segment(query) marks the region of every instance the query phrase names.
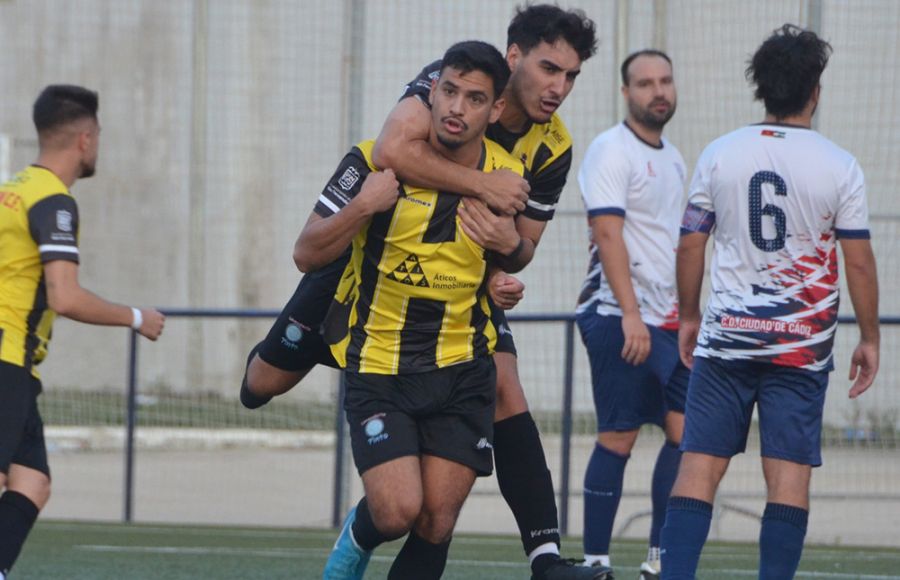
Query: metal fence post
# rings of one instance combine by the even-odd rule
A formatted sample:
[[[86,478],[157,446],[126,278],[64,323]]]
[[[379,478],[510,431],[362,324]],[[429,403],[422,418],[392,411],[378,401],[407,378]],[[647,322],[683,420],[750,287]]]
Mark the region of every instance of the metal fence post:
[[[560,535],[568,535],[569,490],[570,486],[570,464],[572,428],[573,384],[574,350],[574,341],[575,323],[573,319],[565,320],[565,350],[564,385],[561,430],[561,478],[559,496],[560,528]]]
[[[137,352],[138,335],[137,331],[130,331],[130,346],[128,370],[128,388],[126,402],[126,430],[125,453],[124,502],[123,522],[131,523],[133,518],[134,456],[134,440],[136,416]]]

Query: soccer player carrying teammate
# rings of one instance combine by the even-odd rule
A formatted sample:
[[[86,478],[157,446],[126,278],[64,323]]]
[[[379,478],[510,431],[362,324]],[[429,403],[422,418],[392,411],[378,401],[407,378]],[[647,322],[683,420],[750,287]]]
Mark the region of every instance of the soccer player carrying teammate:
[[[153,309],[137,309],[108,302],[81,287],[78,280],[79,251],[78,247],[79,225],[77,203],[68,190],[78,179],[93,176],[98,153],[100,128],[97,118],[98,94],[78,86],[52,85],[45,88],[34,103],[33,118],[39,139],[39,156],[35,163],[0,185],[0,490],[6,488],[0,499],[0,580],[10,571],[40,510],[45,506],[50,494],[50,477],[42,422],[36,402],[42,387],[36,366],[46,357],[54,316],[61,315],[85,323],[132,327],[146,337],[156,341],[164,326],[164,315]]]
[[[691,183],[677,259],[677,280],[680,303],[679,347],[682,359],[692,370],[686,406],[682,464],[672,492],[662,535],[663,578],[692,579],[710,527],[713,497],[733,455],[744,451],[754,406],[758,411],[763,471],[768,492],[760,535],[760,579],[788,579],[795,576],[807,527],[811,467],[820,465],[822,416],[829,371],[833,370],[833,343],[837,322],[839,286],[836,242],[840,241],[850,295],[860,331],[860,341],[851,358],[851,399],[870,388],[879,365],[878,293],[875,260],[870,246],[864,176],[855,158],[810,128],[821,90],[820,79],[832,50],[829,44],[810,31],[786,24],[766,40],[754,54],[746,71],[767,111],[763,123],[738,129],[712,142],[701,155]],[[699,305],[706,241],[714,235],[710,297],[701,321]]]
[[[547,221],[551,220],[571,164],[572,139],[556,111],[572,89],[582,63],[593,55],[596,49],[595,24],[578,10],[565,11],[552,5],[533,5],[519,10],[508,27],[507,58],[512,73],[503,97],[506,103],[499,121],[490,125],[486,135],[523,162],[531,175],[530,186],[517,172],[505,171],[484,172],[462,167],[432,150],[429,140],[432,119],[426,102],[432,75],[441,68],[439,61],[425,68],[413,82],[390,116],[372,152],[377,166],[393,168],[404,182],[468,196],[466,206],[460,210],[464,230],[483,246],[505,256],[498,264],[508,272],[523,268],[532,257]],[[536,580],[604,579],[604,569],[584,570],[560,558],[558,520],[553,487],[540,439],[517,375],[514,341],[502,311],[494,307],[492,317],[499,334],[495,362],[497,366],[497,399],[494,448],[499,486],[518,523],[524,547]],[[316,364],[335,364],[317,332],[347,259],[343,258],[305,276],[266,339],[252,351],[242,389],[242,402],[255,407],[294,386]],[[499,306],[510,307],[520,295],[521,287],[513,277],[500,273],[491,277],[491,297]],[[515,221],[516,234],[510,237],[509,224],[474,200],[474,196],[498,213],[513,214],[522,209]]]
[[[494,364],[490,355],[496,341],[484,284],[489,254],[460,228],[456,211],[463,199],[458,194],[401,184],[399,200],[392,170],[378,173],[371,156],[374,141],[362,142],[346,156],[321,196],[298,241],[295,259],[300,270],[315,270],[340,256],[352,239],[352,253],[326,324],[328,341],[339,364],[346,369],[347,390],[344,405],[349,423],[353,455],[367,494],[349,515],[323,574],[329,580],[361,578],[373,548],[410,533],[388,574],[391,579],[430,579],[442,576],[455,521],[476,477],[492,473],[491,441],[496,388]],[[453,45],[444,55],[442,69],[432,88],[432,147],[458,164],[486,171],[501,167],[524,173],[521,163],[497,145],[484,139],[485,128],[499,116],[503,103],[501,96],[510,74],[501,53],[487,43],[470,41]]]
[[[679,361],[677,337],[678,313],[675,279],[675,259],[684,194],[685,166],[681,154],[661,133],[676,110],[676,94],[671,61],[664,52],[643,49],[628,56],[621,65],[622,93],[628,104],[627,120],[600,134],[590,145],[578,175],[591,230],[591,254],[588,272],[579,300],[576,319],[590,360],[598,429],[597,442],[586,469],[584,485],[584,540],[585,564],[610,565],[609,548],[614,522],[622,492],[624,471],[642,424],[651,423],[664,427],[666,438],[657,458],[652,485],[653,511],[648,559],[641,565],[642,580],[659,578],[659,533],[665,518],[666,503],[677,472],[689,371]]]

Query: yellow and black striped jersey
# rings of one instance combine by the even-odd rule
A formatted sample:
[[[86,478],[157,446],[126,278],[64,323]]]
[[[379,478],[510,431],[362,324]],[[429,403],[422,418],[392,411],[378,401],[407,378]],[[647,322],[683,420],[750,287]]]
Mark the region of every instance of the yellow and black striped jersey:
[[[457,211],[461,195],[401,184],[401,196],[390,210],[378,214],[354,237],[351,258],[337,291],[326,327],[339,327],[331,350],[339,364],[352,372],[384,374],[407,374],[427,371],[490,355],[496,341],[496,332],[490,321],[485,278],[485,250],[468,237],[459,225]],[[362,183],[370,172],[376,170],[371,160],[372,140],[358,145],[346,156],[319,198],[315,211],[324,218],[339,211],[360,191]],[[504,167],[524,175],[524,166],[495,143],[485,139],[479,169],[487,172]]]
[[[9,181],[0,185],[0,360],[27,368],[35,377],[39,376],[34,366],[45,358],[55,315],[48,307],[43,264],[55,260],[78,261],[78,212],[75,200],[58,177],[46,168],[32,165],[17,174]]]
[[[540,124],[528,123],[523,131],[515,133],[508,131],[498,122],[491,124],[486,131],[486,137],[496,142],[515,158],[520,160],[530,173],[531,192],[523,216],[539,221],[548,221],[552,219],[561,193],[565,185],[572,161],[572,138],[558,114],[554,113],[548,122]],[[415,79],[408,84],[401,98],[413,96],[428,106],[428,98],[432,80],[439,77],[441,61],[437,60],[423,68]]]

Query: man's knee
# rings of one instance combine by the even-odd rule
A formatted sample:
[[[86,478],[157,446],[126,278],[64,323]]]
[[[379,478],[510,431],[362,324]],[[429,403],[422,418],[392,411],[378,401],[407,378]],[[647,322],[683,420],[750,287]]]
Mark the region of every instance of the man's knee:
[[[48,502],[51,494],[51,481],[47,475],[36,470],[22,466],[12,465],[9,476],[7,480],[7,490],[18,492],[26,497],[40,510],[44,508]]]
[[[628,431],[606,431],[598,433],[597,438],[597,442],[605,448],[618,454],[624,456],[630,455],[639,433],[638,429]]]
[[[372,520],[379,531],[386,536],[393,537],[401,537],[412,529],[422,509],[421,498],[417,499],[413,494],[396,494],[386,498],[381,498],[375,501],[370,496],[369,501],[369,510],[372,516]]]
[[[423,510],[415,524],[416,531],[420,537],[433,544],[440,544],[450,540],[457,521],[458,513],[451,510],[444,510],[435,512],[428,510]]]

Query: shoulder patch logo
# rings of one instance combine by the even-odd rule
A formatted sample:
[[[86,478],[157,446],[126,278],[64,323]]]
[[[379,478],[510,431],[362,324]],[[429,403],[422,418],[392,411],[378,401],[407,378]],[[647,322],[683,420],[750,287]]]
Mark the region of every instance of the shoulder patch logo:
[[[58,210],[56,213],[56,221],[57,229],[63,232],[72,232],[72,215],[70,211],[64,210]]]
[[[360,174],[357,169],[351,166],[347,168],[338,181],[339,186],[345,191],[349,191],[360,179]]]

